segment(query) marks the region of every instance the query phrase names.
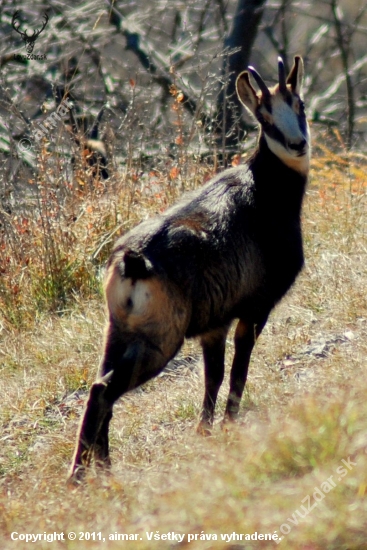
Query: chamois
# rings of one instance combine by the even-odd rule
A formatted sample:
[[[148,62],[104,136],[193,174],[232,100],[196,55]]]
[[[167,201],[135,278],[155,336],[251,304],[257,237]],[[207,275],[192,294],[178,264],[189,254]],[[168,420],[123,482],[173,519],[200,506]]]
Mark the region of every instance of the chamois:
[[[242,103],[259,122],[260,128],[257,148],[247,163],[225,170],[200,189],[187,195],[177,204],[158,217],[143,222],[116,242],[106,268],[105,291],[108,313],[103,355],[97,380],[92,386],[79,430],[70,477],[80,479],[93,458],[100,464],[109,464],[108,430],[114,402],[125,393],[158,375],[178,352],[185,337],[200,337],[204,360],[205,376],[205,393],[198,431],[206,434],[212,426],[217,395],[223,380],[226,337],[233,320],[238,319],[234,337],[235,353],[230,375],[230,388],[224,419],[233,420],[238,413],[252,349],[266,322],[270,312],[292,285],[304,262],[300,216],[309,167],[310,147],[309,131],[302,99],[303,60],[298,55],[287,78],[282,59],[278,58],[279,83],[269,89],[254,68],[250,67],[239,75],[236,82],[237,94]],[[256,91],[250,79],[250,75],[260,89]]]

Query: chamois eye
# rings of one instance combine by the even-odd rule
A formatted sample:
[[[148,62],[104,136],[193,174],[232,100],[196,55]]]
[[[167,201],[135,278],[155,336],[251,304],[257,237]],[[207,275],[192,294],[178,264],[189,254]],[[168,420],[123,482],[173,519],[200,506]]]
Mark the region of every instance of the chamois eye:
[[[301,99],[299,102],[299,107],[301,111],[304,111],[305,105],[303,101]]]

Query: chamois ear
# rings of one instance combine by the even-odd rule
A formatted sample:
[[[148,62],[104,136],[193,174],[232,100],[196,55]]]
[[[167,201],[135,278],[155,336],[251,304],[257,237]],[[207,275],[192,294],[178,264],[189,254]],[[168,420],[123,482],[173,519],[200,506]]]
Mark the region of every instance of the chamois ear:
[[[295,56],[294,60],[294,64],[287,78],[287,84],[291,85],[292,92],[302,97],[302,91],[304,72],[304,66],[302,58],[299,56]]]
[[[257,95],[255,90],[252,85],[249,78],[249,71],[245,71],[240,73],[236,81],[236,91],[239,99],[244,106],[254,115],[259,104],[259,99]]]

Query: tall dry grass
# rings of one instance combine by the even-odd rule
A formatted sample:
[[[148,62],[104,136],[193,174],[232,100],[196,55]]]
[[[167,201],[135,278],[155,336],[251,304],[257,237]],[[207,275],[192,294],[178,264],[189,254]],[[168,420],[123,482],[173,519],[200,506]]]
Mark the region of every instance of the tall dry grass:
[[[280,548],[310,550],[362,550],[367,548],[367,453],[367,428],[365,371],[367,319],[367,242],[366,207],[367,157],[325,146],[324,136],[316,137],[310,183],[303,214],[306,266],[292,290],[273,313],[253,355],[247,387],[238,424],[224,431],[217,424],[211,437],[204,439],[194,433],[203,394],[202,367],[197,343],[186,343],[181,356],[193,358],[119,400],[112,425],[112,473],[90,472],[84,486],[71,489],[64,483],[88,386],[92,383],[100,355],[104,315],[100,286],[100,269],[115,238],[140,220],[164,209],[185,189],[200,185],[213,169],[185,159],[185,179],[180,166],[168,165],[166,171],[131,167],[114,174],[106,183],[79,181],[78,187],[69,188],[67,181],[57,180],[46,150],[41,151],[42,177],[33,184],[38,187],[33,212],[7,214],[1,246],[0,317],[0,423],[0,536],[2,549],[49,548],[52,544],[44,539],[34,543],[11,539],[11,533],[77,533],[77,540],[52,541],[53,549],[116,548],[276,548],[276,541],[221,541],[221,534],[275,533],[283,538]],[[149,541],[146,533],[185,533],[182,543],[167,540]],[[319,503],[312,498],[316,488],[324,487],[331,475],[334,484]],[[138,540],[122,542],[108,539],[114,533],[136,534]],[[223,411],[228,381],[219,395],[218,423]],[[107,540],[78,540],[79,533],[95,533]],[[313,508],[307,516],[303,510],[309,494]],[[200,540],[200,535],[216,535],[219,540]],[[341,476],[343,460],[350,466]],[[229,340],[228,365],[233,350]],[[189,543],[188,535],[198,536]]]

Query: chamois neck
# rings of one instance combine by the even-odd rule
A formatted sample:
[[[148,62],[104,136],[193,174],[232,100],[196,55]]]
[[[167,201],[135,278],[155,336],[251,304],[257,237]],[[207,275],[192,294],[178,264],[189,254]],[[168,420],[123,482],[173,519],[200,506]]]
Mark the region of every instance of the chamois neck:
[[[264,136],[260,135],[258,146],[249,162],[249,167],[253,174],[255,185],[255,195],[258,206],[271,216],[275,213],[286,218],[300,215],[304,195],[307,181],[307,175],[294,170],[288,166],[271,151]]]
[[[294,178],[294,182],[306,184],[308,177],[308,172],[309,156],[306,158],[301,157],[300,159],[294,158],[293,164],[290,160],[286,162],[271,150],[269,146],[263,131],[261,131],[259,137],[256,149],[249,163],[256,169],[268,173],[268,177],[271,178],[275,177],[278,184],[281,176],[284,177],[286,173],[288,178]]]

